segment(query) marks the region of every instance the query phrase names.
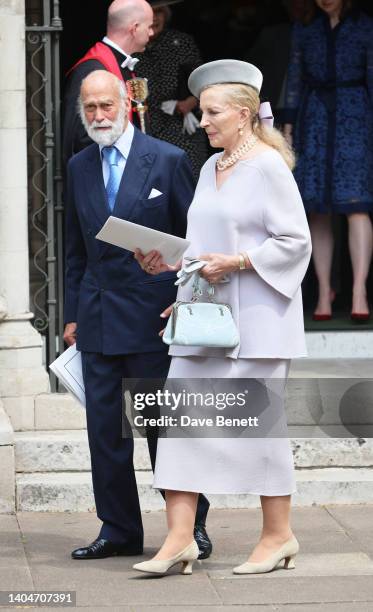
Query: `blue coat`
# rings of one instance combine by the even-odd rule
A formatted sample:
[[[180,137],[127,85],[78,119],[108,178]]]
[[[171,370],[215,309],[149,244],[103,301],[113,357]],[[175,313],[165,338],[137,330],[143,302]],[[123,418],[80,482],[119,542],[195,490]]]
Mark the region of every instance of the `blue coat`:
[[[185,237],[187,211],[192,200],[195,186],[190,163],[186,154],[177,147],[145,135],[136,129],[113,211],[109,210],[103,179],[99,147],[94,144],[81,151],[70,160],[68,167],[66,214],[66,233],[65,322],[77,322],[77,348],[82,351],[103,353],[108,355],[138,353],[167,350],[158,333],[165,325],[159,314],[176,299],[175,273],[166,273],[151,277],[142,270],[130,252],[97,240],[95,236],[111,214],[126,220],[179,236]],[[152,188],[159,190],[163,195],[148,199]]]
[[[307,211],[324,213],[333,212],[348,214],[356,212],[367,212],[373,210],[373,20],[362,13],[350,11],[333,30],[327,16],[321,12],[309,25],[296,24],[294,28],[286,96],[286,121],[295,123],[294,143],[297,154],[296,179]]]

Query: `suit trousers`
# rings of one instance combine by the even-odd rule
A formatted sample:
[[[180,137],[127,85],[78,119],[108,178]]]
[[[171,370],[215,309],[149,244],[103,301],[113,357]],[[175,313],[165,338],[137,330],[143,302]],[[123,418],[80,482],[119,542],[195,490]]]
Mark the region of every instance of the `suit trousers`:
[[[137,550],[143,546],[143,527],[133,462],[134,439],[122,437],[122,381],[126,378],[162,378],[167,376],[170,360],[167,351],[120,355],[108,355],[82,351],[82,368],[86,393],[87,427],[91,459],[93,486],[97,515],[103,523],[99,536],[117,543],[125,544],[130,549]],[[200,494],[196,518],[196,523],[205,523],[210,502]],[[147,438],[151,462],[154,471],[157,445],[157,437],[148,433]]]

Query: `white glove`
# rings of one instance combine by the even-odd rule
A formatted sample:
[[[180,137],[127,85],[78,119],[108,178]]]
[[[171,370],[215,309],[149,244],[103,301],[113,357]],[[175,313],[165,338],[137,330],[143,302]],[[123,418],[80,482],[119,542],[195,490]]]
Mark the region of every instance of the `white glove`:
[[[167,100],[169,101],[164,101],[161,105],[161,110],[167,114],[172,115],[173,115],[177,104],[177,100]]]
[[[198,120],[192,112],[188,112],[184,117],[183,122],[183,133],[187,132],[190,135],[192,135],[197,131],[195,130],[201,126]],[[170,100],[164,101],[161,105],[161,110],[167,114],[172,115],[174,114],[177,103],[177,100]]]
[[[187,283],[193,278],[195,274],[199,272],[208,262],[204,260],[200,260],[192,257],[186,257],[184,266],[177,272],[177,276],[178,280],[174,284],[183,286]],[[218,283],[227,283],[231,281],[228,275],[225,275]]]
[[[200,127],[200,123],[193,113],[189,111],[184,117],[183,128],[183,132],[187,132],[189,135],[193,135],[196,131],[196,129]]]

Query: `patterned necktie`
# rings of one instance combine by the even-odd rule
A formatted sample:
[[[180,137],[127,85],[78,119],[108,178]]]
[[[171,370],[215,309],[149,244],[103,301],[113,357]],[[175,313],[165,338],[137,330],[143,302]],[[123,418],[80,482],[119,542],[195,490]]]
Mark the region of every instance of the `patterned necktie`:
[[[108,165],[110,169],[109,179],[106,185],[106,191],[108,199],[109,207],[112,212],[114,208],[115,202],[122,176],[122,172],[118,164],[122,156],[119,150],[114,146],[111,146],[102,148],[102,154]]]

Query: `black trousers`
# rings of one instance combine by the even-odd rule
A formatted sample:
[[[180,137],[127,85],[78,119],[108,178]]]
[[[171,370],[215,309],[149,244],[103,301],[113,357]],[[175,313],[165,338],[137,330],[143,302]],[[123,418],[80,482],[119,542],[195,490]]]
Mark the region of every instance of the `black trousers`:
[[[133,463],[134,441],[130,438],[122,438],[122,380],[128,378],[166,378],[171,360],[166,351],[160,352],[108,356],[98,353],[82,352],[82,367],[86,393],[87,426],[92,468],[92,476],[97,515],[103,523],[100,533],[100,537],[132,547],[136,550],[143,546],[143,528]],[[200,494],[197,508],[196,523],[205,523],[209,505],[208,500]],[[148,445],[153,470],[155,464],[157,440],[154,436],[148,436]]]

